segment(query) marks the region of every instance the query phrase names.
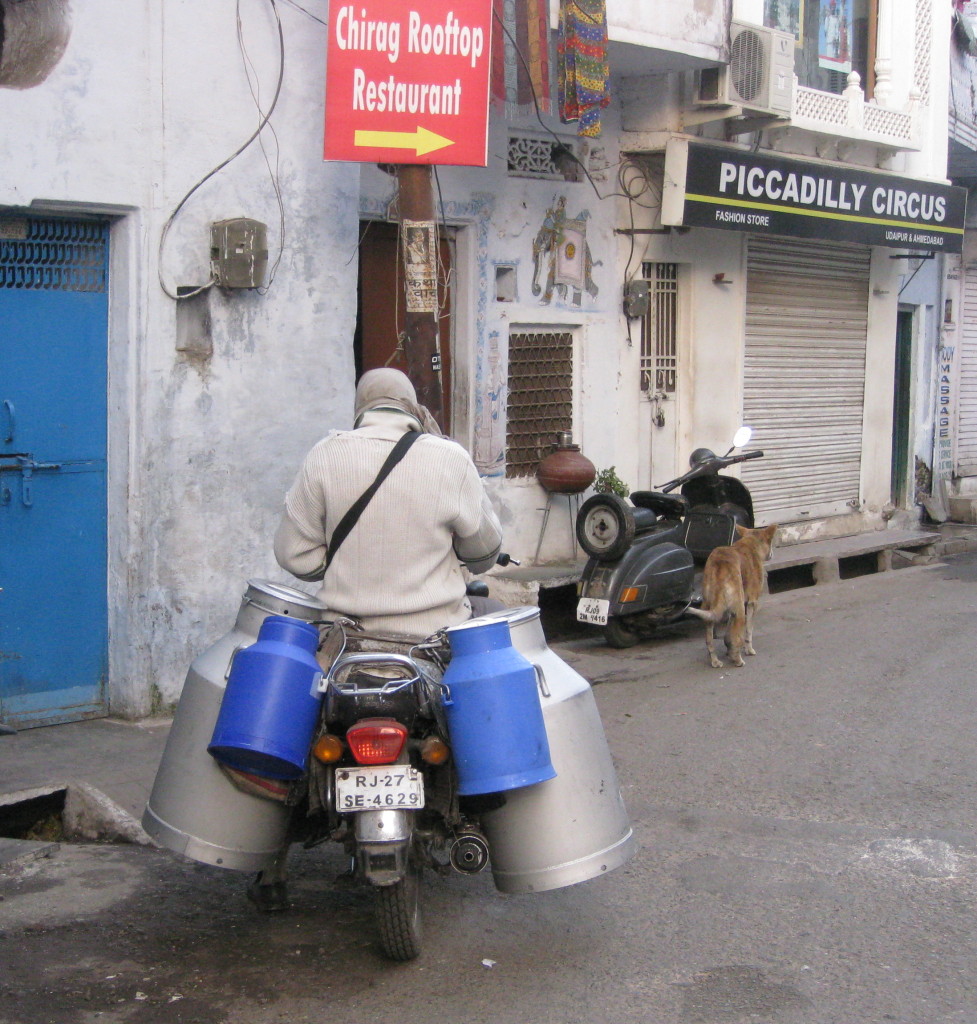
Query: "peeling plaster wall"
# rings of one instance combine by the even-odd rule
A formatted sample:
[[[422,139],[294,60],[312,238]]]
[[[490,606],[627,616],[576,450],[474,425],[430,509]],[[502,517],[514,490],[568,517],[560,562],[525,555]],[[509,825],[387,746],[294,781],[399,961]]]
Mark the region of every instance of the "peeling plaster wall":
[[[321,153],[325,29],[288,5],[278,5],[286,42],[285,82],[272,122],[280,145],[279,176],[285,213],[285,247],[275,281],[266,293],[212,289],[193,302],[203,303],[212,351],[178,351],[177,303],[163,293],[157,279],[157,250],[163,223],[194,183],[233,153],[259,124],[237,40],[234,5],[218,1],[76,6],[67,52],[47,80],[33,89],[0,91],[6,141],[0,205],[113,214],[110,311],[109,480],[110,691],[113,713],[145,714],[152,700],[175,701],[191,658],[231,628],[248,578],[264,577],[294,584],[275,564],[270,545],[284,494],[306,449],[331,428],[349,424],[353,390],[352,336],[355,324],[358,166],[323,163]],[[267,222],[271,266],[279,251],[278,209],[265,161],[257,142],[186,201],[170,233],[162,260],[167,287],[204,284],[209,278],[209,223],[236,215]],[[271,103],[279,64],[276,22],[269,4],[245,0],[241,6],[243,33],[265,108]],[[274,138],[263,135],[274,167]]]

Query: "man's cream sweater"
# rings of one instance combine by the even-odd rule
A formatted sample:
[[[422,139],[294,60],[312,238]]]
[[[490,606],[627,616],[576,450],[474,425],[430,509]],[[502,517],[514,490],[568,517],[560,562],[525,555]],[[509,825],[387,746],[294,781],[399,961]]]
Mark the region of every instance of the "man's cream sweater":
[[[325,572],[329,537],[346,511],[371,484],[396,441],[417,423],[404,413],[376,409],[364,415],[359,429],[330,435],[311,449],[285,499],[285,512],[274,541],[278,564],[302,580],[323,580],[318,597],[332,613],[354,617],[370,631],[422,638],[471,616],[459,558],[480,572],[492,564],[501,542],[501,530],[471,458],[458,443],[424,433],[382,483]]]

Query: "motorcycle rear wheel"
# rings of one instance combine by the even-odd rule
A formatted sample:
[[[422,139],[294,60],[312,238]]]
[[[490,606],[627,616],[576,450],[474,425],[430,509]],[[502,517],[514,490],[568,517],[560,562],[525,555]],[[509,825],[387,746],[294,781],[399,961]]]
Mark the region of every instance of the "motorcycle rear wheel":
[[[411,866],[403,879],[391,886],[377,887],[375,897],[376,918],[382,951],[391,959],[402,962],[414,959],[421,953],[422,923],[420,905],[420,887],[421,871],[420,867]]]

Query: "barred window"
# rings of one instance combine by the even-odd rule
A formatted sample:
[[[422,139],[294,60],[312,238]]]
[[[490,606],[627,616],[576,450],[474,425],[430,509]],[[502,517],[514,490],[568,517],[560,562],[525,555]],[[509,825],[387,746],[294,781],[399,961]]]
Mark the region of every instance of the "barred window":
[[[578,144],[572,137],[562,138],[551,135],[542,135],[526,131],[510,130],[508,136],[508,172],[510,176],[569,181],[581,181],[583,176],[577,151]]]
[[[645,262],[643,266],[643,278],[649,282],[649,307],[641,322],[641,349],[640,356],[641,390],[649,396],[657,392],[672,394],[676,389],[677,349],[677,264]]]
[[[544,330],[511,332],[509,340],[506,477],[510,478],[534,475],[539,462],[559,431],[572,431],[572,365],[573,335],[569,330]]]
[[[106,222],[26,217],[0,217],[0,289],[55,290],[90,292],[105,292],[108,280],[108,228]]]

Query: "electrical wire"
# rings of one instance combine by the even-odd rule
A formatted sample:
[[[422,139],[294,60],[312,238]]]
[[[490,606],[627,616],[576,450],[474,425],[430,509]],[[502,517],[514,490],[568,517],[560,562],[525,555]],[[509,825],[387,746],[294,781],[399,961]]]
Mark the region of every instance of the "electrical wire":
[[[437,278],[440,283],[443,277],[444,285],[444,302],[441,304],[439,296],[438,315],[439,323],[449,303],[449,291],[452,283],[454,271],[453,265],[445,270],[441,255],[440,238],[436,254],[437,260]],[[437,164],[433,166],[433,174],[438,194],[438,205],[441,226],[446,240],[448,237],[448,227],[444,210],[444,204]]]
[[[169,289],[163,277],[163,253],[168,234],[177,216],[192,196],[206,183],[245,151],[259,136],[269,121],[277,106],[284,78],[285,53],[283,29],[275,0],[268,0],[275,16],[277,24],[279,45],[279,71],[276,87],[270,108],[262,115],[257,128],[239,148],[205,175],[184,195],[167,219],[162,229],[158,249],[158,263],[157,268],[159,284],[166,295],[174,300],[183,300],[202,293],[216,284],[216,279],[212,278],[205,284],[181,295],[175,293]]]
[[[326,27],[328,23],[302,6],[294,0],[282,0],[282,2],[287,4],[300,12],[304,14],[312,20]]]
[[[545,132],[553,138],[558,145],[561,153],[570,157],[579,167],[593,189],[598,199],[621,198],[630,199],[628,195],[616,192],[601,194],[597,184],[587,168],[572,149],[566,145],[566,141],[556,134],[544,120],[532,78],[532,74],[527,61],[516,40],[498,12],[493,9],[493,16],[512,46],[526,74],[531,92],[536,117]],[[629,158],[623,157],[619,164],[626,162]]]
[[[286,225],[285,220],[285,211],[280,180],[280,159],[281,147],[274,125],[268,120],[267,126],[271,132],[275,146],[275,165],[273,169],[265,144],[263,135],[259,134],[258,141],[269,175],[279,212],[279,244],[278,253],[270,271],[267,284],[256,289],[259,294],[264,295],[268,293],[274,281],[284,253]],[[238,43],[244,63],[250,91],[259,115],[263,116],[260,101],[260,85],[257,72],[248,54],[243,34],[243,27],[240,14],[240,0],[237,0],[236,13]],[[281,58],[282,72],[284,68],[284,52],[282,49]]]

